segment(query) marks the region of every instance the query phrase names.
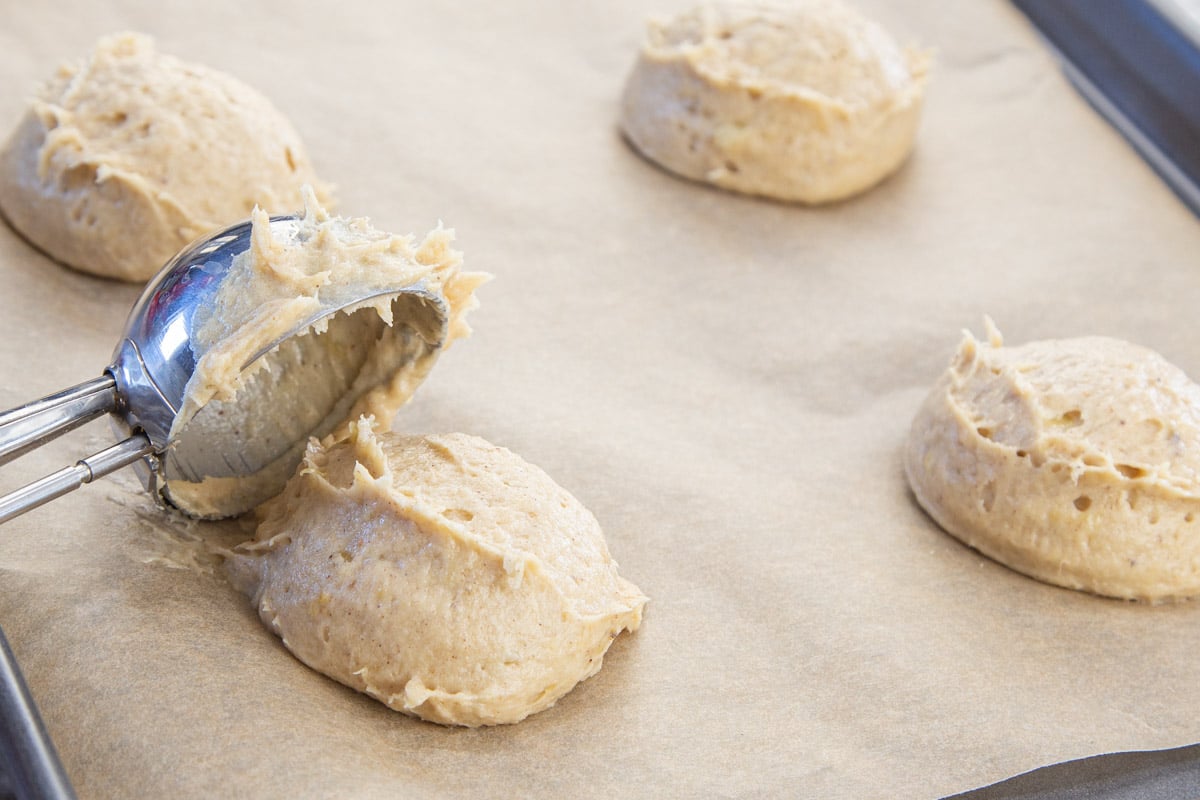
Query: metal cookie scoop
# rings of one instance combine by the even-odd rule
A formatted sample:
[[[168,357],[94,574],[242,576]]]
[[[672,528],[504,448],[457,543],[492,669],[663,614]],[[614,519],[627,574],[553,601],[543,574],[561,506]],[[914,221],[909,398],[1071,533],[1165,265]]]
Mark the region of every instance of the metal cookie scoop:
[[[444,297],[419,283],[347,298],[342,297],[250,357],[240,368],[260,367],[231,401],[209,402],[180,426],[175,425],[198,358],[193,348],[197,309],[211,306],[236,257],[250,249],[251,222],[242,222],[194,243],[173,258],[146,288],[132,310],[111,364],[101,377],[0,414],[0,465],[108,412],[125,440],[0,498],[0,524],[126,465],[137,464],[145,487],[155,495],[199,516],[228,516],[245,511],[277,492],[299,461],[307,438],[326,434],[341,422],[356,400],[376,384],[366,354],[370,345],[387,339],[392,352],[414,358],[440,349],[447,337],[449,313]],[[204,484],[208,493],[216,492],[215,512],[196,511],[175,500],[168,490],[173,481],[189,486]],[[302,240],[300,217],[286,216],[270,219],[271,237],[290,245]],[[373,309],[355,307],[384,296],[392,296],[392,324],[387,326]],[[268,479],[248,492],[238,479],[265,474]],[[324,320],[328,326],[319,334],[308,330]]]

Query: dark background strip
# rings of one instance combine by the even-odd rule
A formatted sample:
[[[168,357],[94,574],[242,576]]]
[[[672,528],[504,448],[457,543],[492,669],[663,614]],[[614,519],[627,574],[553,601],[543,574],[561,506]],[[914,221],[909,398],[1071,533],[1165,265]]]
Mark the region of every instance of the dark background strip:
[[[1182,199],[1200,215],[1200,49],[1145,0],[1013,0],[1014,4],[1033,22],[1051,46],[1109,101],[1125,120],[1114,119],[1103,107],[1091,101],[1117,125]],[[1127,120],[1158,153],[1151,152],[1123,127]],[[1165,168],[1157,155],[1164,156],[1175,169]]]

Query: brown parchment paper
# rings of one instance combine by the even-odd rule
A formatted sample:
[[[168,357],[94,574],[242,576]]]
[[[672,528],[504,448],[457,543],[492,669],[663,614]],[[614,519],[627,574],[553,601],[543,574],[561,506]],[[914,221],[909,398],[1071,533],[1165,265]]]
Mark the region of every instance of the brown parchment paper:
[[[5,4],[0,32],[0,124],[9,129],[34,85],[105,32],[130,28],[155,34],[165,51],[234,73],[266,93],[297,124],[322,175],[339,185],[340,208],[390,230],[423,233],[440,219],[457,230],[468,268],[494,272],[473,320],[477,335],[452,349],[395,425],[406,431],[469,431],[510,448],[543,467],[598,515],[623,572],[653,598],[641,631],[616,641],[601,672],[549,710],[513,727],[456,731],[411,720],[310,671],[290,656],[208,564],[177,569],[181,537],[237,537],[228,525],[184,528],[158,515],[130,473],[96,483],[0,528],[0,617],[80,797],[939,797],[1052,762],[1116,750],[1164,748],[1200,741],[1200,604],[1146,608],[1044,586],[994,564],[943,534],[911,501],[898,457],[913,412],[954,349],[960,329],[991,313],[1012,342],[1096,333],[1136,340],[1200,377],[1194,309],[1200,301],[1200,226],[1125,143],[1072,92],[1024,19],[1004,1],[858,0],[902,38],[937,48],[938,60],[916,155],[896,177],[863,198],[821,210],[793,207],[721,193],[673,178],[635,156],[615,132],[616,102],[649,13],[679,10],[685,3],[394,2],[162,4],[139,0]],[[0,402],[5,408],[100,374],[138,289],[66,271],[0,226]],[[97,422],[0,471],[0,488],[12,488],[110,441]]]

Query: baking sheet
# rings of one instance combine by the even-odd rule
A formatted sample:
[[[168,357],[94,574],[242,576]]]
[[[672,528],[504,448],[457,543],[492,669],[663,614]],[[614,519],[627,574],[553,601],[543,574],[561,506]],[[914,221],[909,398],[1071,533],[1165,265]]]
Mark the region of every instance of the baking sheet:
[[[130,474],[105,479],[0,530],[0,618],[80,797],[505,796],[743,796],[936,797],[970,789],[1046,764],[1112,751],[1177,747],[1198,742],[1200,605],[1145,608],[1047,587],[1012,573],[947,538],[915,506],[904,484],[899,455],[910,418],[965,327],[991,313],[1011,341],[1100,333],[1151,345],[1193,375],[1200,375],[1200,349],[1188,323],[1200,293],[1200,225],[1120,138],[1071,89],[1020,14],[1006,3],[860,2],[901,37],[937,48],[938,59],[916,156],[898,175],[870,195],[826,209],[803,209],[725,194],[671,178],[634,155],[614,131],[617,99],[648,13],[682,9],[686,2],[581,4],[372,2],[248,4],[220,0],[183,9],[130,0],[12,5],[0,30],[0,122],[15,124],[26,88],[104,33],[128,27],[157,35],[163,50],[232,72],[268,94],[299,128],[322,175],[338,184],[341,211],[369,215],[382,229],[423,232],[440,220],[457,229],[468,268],[494,272],[473,320],[477,334],[448,353],[396,425],[399,430],[475,432],[538,463],[597,513],[624,573],[653,598],[642,630],[616,642],[602,671],[548,711],[507,729],[449,730],[404,718],[296,663],[206,563],[177,569],[180,536],[238,537],[230,525],[181,530],[156,514]],[[0,231],[0,402],[5,408],[99,374],[138,291],[56,267],[3,227]],[[0,490],[61,466],[110,439],[96,422],[0,472]]]
[[[1200,51],[1189,35],[1185,19],[1172,20],[1170,5],[1159,10],[1148,0],[1111,0],[1100,15],[1093,4],[1068,0],[1013,0],[1044,36],[1048,47],[1058,52],[1068,77],[1084,97],[1117,128],[1193,211],[1200,215],[1200,158],[1194,145],[1200,136]]]
[[[1103,755],[1045,767],[1023,774],[993,785],[955,796],[948,800],[1162,800],[1200,797],[1200,747],[1190,746],[1167,750],[1132,752]]]
[[[69,800],[74,797],[67,778],[43,724],[4,634],[0,630],[0,798],[9,798],[19,792],[22,800]]]

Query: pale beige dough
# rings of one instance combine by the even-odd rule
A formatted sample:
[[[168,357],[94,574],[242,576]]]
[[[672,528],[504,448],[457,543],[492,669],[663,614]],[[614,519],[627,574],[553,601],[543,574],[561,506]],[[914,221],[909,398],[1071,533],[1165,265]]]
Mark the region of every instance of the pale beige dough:
[[[906,475],[918,501],[945,530],[983,553],[1023,573],[1057,585],[1119,598],[1159,601],[1200,595],[1200,387],[1154,351],[1118,340],[1098,337],[1034,342],[1018,347],[1006,347],[993,327],[984,343],[967,334],[950,366],[937,383],[914,419],[905,454]]]
[[[461,270],[462,256],[451,247],[454,232],[438,227],[418,242],[414,237],[388,234],[373,227],[365,218],[348,219],[329,215],[306,188],[305,209],[294,241],[279,240],[272,232],[266,211],[254,209],[250,249],[236,257],[211,305],[197,310],[191,344],[197,362],[169,436],[171,443],[164,458],[164,495],[173,504],[195,517],[225,517],[245,512],[279,492],[300,462],[308,436],[324,436],[365,413],[389,424],[400,407],[409,400],[445,348],[471,331],[465,315],[478,304],[473,291],[490,276]],[[225,461],[240,454],[217,453],[208,441],[236,439],[255,461],[270,460],[260,469],[232,474]]]
[[[263,621],[302,662],[398,711],[438,723],[471,726],[512,723],[552,705],[579,682],[595,674],[616,635],[639,626],[646,599],[634,585],[619,576],[595,517],[539,469],[507,450],[469,435],[407,436],[375,433],[365,418],[340,435],[310,445],[303,464],[284,492],[268,504],[255,538],[231,552],[227,567],[234,584],[251,596]]]
[[[100,39],[87,59],[61,67],[38,94],[0,152],[0,210],[16,230],[51,257],[80,270],[129,281],[145,281],[159,270],[170,257],[199,236],[246,218],[256,205],[274,213],[292,213],[301,206],[300,185],[313,184],[323,197],[326,193],[293,126],[264,96],[229,75],[157,52],[153,39],[125,32]]]
[[[796,0],[790,3],[729,2],[705,4],[672,20],[650,22],[646,41],[624,90],[620,122],[627,139],[648,158],[683,176],[740,192],[812,204],[840,200],[870,188],[897,169],[913,148],[929,62],[927,53],[900,46],[879,26],[839,0]]]

